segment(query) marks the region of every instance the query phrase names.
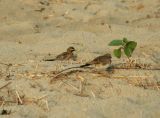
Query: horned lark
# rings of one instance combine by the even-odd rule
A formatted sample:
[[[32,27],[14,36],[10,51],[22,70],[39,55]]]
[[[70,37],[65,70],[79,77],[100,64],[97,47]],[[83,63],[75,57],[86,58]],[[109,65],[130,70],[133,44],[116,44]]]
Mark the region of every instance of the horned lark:
[[[85,64],[80,66],[80,67],[84,67],[92,65],[104,65],[102,66],[109,64],[111,64],[111,57],[112,59],[111,54],[107,53],[107,54],[100,56],[97,57],[91,61]]]
[[[69,47],[66,52],[64,52],[60,54],[57,56],[55,57],[57,58],[51,59],[44,59],[44,61],[49,61],[62,60],[60,61],[67,60],[71,60],[69,59],[75,60],[75,56],[73,52],[75,51],[75,48],[73,47]]]

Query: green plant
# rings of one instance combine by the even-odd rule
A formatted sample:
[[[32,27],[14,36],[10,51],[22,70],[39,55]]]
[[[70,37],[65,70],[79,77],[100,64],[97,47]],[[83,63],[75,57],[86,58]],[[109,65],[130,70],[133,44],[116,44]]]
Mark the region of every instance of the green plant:
[[[120,58],[122,54],[122,52],[123,50],[125,54],[128,58],[132,56],[132,54],[135,49],[137,45],[137,42],[133,41],[130,41],[126,38],[122,38],[124,39],[118,39],[112,40],[109,44],[109,46],[121,46],[117,49],[114,49],[113,54],[114,52],[114,55],[118,58]]]

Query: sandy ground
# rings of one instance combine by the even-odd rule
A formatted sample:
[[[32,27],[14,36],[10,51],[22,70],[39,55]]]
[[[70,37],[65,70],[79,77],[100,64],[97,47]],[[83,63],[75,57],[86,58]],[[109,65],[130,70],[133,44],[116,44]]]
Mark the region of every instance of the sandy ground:
[[[51,76],[51,71],[55,71],[84,63],[92,59],[97,56],[107,53],[112,53],[113,48],[108,46],[108,44],[111,40],[126,37],[131,40],[137,41],[138,45],[133,55],[133,58],[144,63],[149,63],[158,67],[160,66],[160,0],[56,0],[0,0],[0,62],[7,64],[12,63],[10,67],[0,63],[0,87],[9,82],[10,84],[5,87],[0,89],[0,112],[7,109],[8,115],[0,115],[0,118],[160,118],[160,87],[155,85],[160,81],[160,71],[142,70],[118,70],[109,76],[101,76],[98,74],[87,72],[78,72],[71,74],[68,78],[62,77],[63,80],[57,80],[50,84]],[[66,50],[70,46],[76,47],[77,61],[65,61],[45,62],[41,60],[50,54],[54,57],[58,54]],[[84,79],[83,89],[84,95],[82,96],[77,95],[79,92],[82,78]],[[123,59],[119,60],[113,57],[113,63],[121,62]],[[17,101],[19,101],[22,100],[22,105],[17,105]],[[20,96],[20,100],[16,100],[18,95]]]

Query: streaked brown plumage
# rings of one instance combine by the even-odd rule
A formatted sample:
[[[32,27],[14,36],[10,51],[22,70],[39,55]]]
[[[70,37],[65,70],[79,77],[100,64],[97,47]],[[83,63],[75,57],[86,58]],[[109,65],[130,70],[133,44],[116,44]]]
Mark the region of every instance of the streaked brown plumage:
[[[70,60],[70,59],[74,60],[75,58],[75,56],[73,52],[75,51],[75,48],[73,47],[69,47],[66,52],[64,52],[60,54],[57,56],[55,57],[57,58],[51,59],[46,59],[43,61],[49,61],[62,60],[60,61],[65,60]]]
[[[104,65],[111,64],[111,57],[112,59],[111,54],[107,53],[107,54],[100,56],[97,57],[91,61],[85,64],[80,66],[80,67],[84,67],[92,65]]]

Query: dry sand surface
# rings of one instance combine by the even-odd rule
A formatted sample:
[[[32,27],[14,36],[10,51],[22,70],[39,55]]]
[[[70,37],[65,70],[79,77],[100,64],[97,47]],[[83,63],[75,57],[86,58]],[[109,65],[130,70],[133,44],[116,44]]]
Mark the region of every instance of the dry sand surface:
[[[114,47],[109,47],[108,43],[114,39],[126,37],[137,42],[138,46],[133,54],[133,58],[139,62],[154,65],[160,67],[160,0],[0,0],[0,118],[160,118],[160,70],[116,70],[108,75],[104,75],[92,72],[88,69],[84,69],[83,72],[76,71],[67,76],[62,76],[51,83],[49,82],[53,77],[55,72],[66,68],[83,64],[97,56],[107,53],[112,53]],[[67,49],[70,45],[76,47],[77,61],[60,61],[48,62],[42,61],[44,58],[53,57]],[[123,54],[123,58],[119,60],[114,57],[112,63],[118,63],[124,61],[125,56]],[[82,90],[83,94],[79,94]]]

